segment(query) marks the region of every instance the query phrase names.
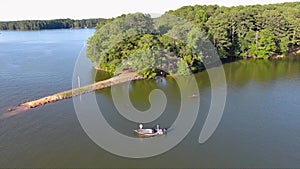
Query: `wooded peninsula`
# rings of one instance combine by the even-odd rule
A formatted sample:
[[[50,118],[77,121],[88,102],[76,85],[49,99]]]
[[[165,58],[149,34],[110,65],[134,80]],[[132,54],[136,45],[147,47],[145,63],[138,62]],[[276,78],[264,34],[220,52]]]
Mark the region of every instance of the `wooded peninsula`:
[[[220,7],[216,5],[204,5],[186,6],[173,11],[169,11],[157,18],[153,18],[149,15],[140,13],[123,15],[113,19],[109,19],[99,24],[96,28],[95,34],[88,40],[87,56],[94,63],[96,68],[114,73],[130,68],[149,78],[155,77],[161,70],[171,66],[173,70],[168,74],[178,74],[180,75],[188,73],[183,69],[186,63],[192,72],[197,72],[204,69],[203,62],[217,51],[218,57],[223,60],[230,60],[246,58],[265,59],[272,57],[286,56],[300,47],[300,2],[290,2],[279,4],[242,6],[230,7]],[[171,61],[174,56],[178,59],[175,61]]]

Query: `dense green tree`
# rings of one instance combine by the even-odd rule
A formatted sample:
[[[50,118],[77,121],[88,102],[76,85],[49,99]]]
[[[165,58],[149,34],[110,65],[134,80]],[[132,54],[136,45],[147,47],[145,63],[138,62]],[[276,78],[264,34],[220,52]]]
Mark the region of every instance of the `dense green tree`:
[[[276,48],[274,40],[274,35],[267,29],[263,29],[265,30],[261,30],[261,32],[259,38],[256,45],[256,43],[250,43],[249,49],[249,53],[250,55],[260,59],[261,58],[267,58],[273,54]]]
[[[230,34],[231,28],[229,21],[228,15],[226,13],[222,12],[220,14],[210,17],[210,18],[207,23],[207,27],[209,28],[209,32],[208,33],[210,34],[212,41],[212,42],[219,52],[220,57],[222,58],[226,58],[227,56],[227,52],[229,52],[231,48],[232,45],[231,38]]]
[[[117,56],[111,55],[107,55],[109,49],[110,50],[118,43],[122,41],[122,39],[126,39],[135,35],[155,32],[153,22],[150,16],[151,15],[147,15],[140,13],[133,14],[123,15],[111,21],[97,29],[96,33],[93,36],[89,38],[88,43],[87,55],[93,62],[97,63],[103,63],[108,62],[113,60]],[[97,65],[100,66],[102,65]]]
[[[254,56],[252,55],[256,53],[256,32],[252,30],[249,30],[245,36],[244,37],[240,37],[240,42],[241,56],[245,57],[249,57]]]
[[[178,69],[177,74],[180,75],[190,75],[191,73],[189,68],[185,60],[180,59],[177,64],[178,65]]]

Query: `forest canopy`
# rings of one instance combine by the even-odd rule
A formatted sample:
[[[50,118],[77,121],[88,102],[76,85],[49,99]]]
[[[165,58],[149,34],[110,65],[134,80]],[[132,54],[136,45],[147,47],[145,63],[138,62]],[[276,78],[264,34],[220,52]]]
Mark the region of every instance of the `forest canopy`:
[[[194,6],[186,6],[174,11],[168,11],[167,13],[172,14],[185,19],[201,27],[207,34],[217,49],[221,57],[245,57],[268,58],[273,55],[282,54],[284,55],[300,45],[300,2],[290,2],[290,3],[263,5],[242,6],[230,7],[208,6],[202,6],[198,5]]]
[[[96,67],[109,72],[115,73],[120,72],[125,69],[131,69],[148,77],[156,76],[157,73],[163,73],[162,71],[172,74],[186,74],[191,73],[187,70],[196,71],[203,68],[201,57],[198,56],[191,46],[186,45],[187,42],[194,42],[198,39],[202,38],[201,34],[194,34],[191,30],[196,29],[196,27],[188,23],[181,26],[180,22],[184,22],[177,17],[169,15],[153,20],[150,15],[139,13],[133,14],[123,15],[113,20],[106,21],[110,24],[103,24],[97,27],[95,34],[88,40],[87,56],[94,62]],[[166,20],[173,20],[172,25],[165,25],[167,24]],[[164,34],[159,31],[163,28]]]
[[[300,46],[300,2],[292,2],[280,4],[227,7],[220,7],[216,5],[203,6],[199,5],[191,6],[186,6],[176,10],[167,12],[159,18],[152,19],[149,15],[140,13],[123,15],[114,19],[109,19],[97,25],[95,34],[88,41],[87,57],[99,68],[114,73],[118,70],[129,65],[135,70],[153,75],[158,72],[158,69],[169,66],[174,67],[173,74],[184,74],[185,71],[181,69],[184,64],[188,66],[192,72],[203,69],[203,61],[207,58],[215,54],[206,40],[209,40],[221,59],[228,59],[251,58],[266,59],[278,55],[285,55],[292,51]],[[133,63],[141,63],[141,61],[150,65],[141,71],[138,64],[134,65]],[[179,59],[175,62],[169,63],[170,59],[170,52]],[[157,66],[159,60],[161,65]],[[161,51],[156,54],[155,51]]]

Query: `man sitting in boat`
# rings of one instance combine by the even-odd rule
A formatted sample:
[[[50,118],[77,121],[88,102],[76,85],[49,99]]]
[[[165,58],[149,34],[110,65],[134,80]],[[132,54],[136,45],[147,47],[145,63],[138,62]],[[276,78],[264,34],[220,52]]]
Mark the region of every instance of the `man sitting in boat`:
[[[157,131],[159,135],[160,135],[164,134],[163,130],[159,128],[161,127],[158,125],[157,126]]]
[[[157,124],[156,129],[153,129],[153,133],[157,133],[159,135],[165,134],[164,133],[162,129],[160,129],[160,126],[161,125]]]

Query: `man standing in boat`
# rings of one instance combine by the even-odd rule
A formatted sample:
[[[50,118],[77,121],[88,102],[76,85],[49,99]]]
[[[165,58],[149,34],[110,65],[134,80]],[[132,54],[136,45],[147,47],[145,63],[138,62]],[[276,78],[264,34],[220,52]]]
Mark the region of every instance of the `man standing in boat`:
[[[139,124],[139,131],[141,131],[143,127],[143,125],[141,124]]]

